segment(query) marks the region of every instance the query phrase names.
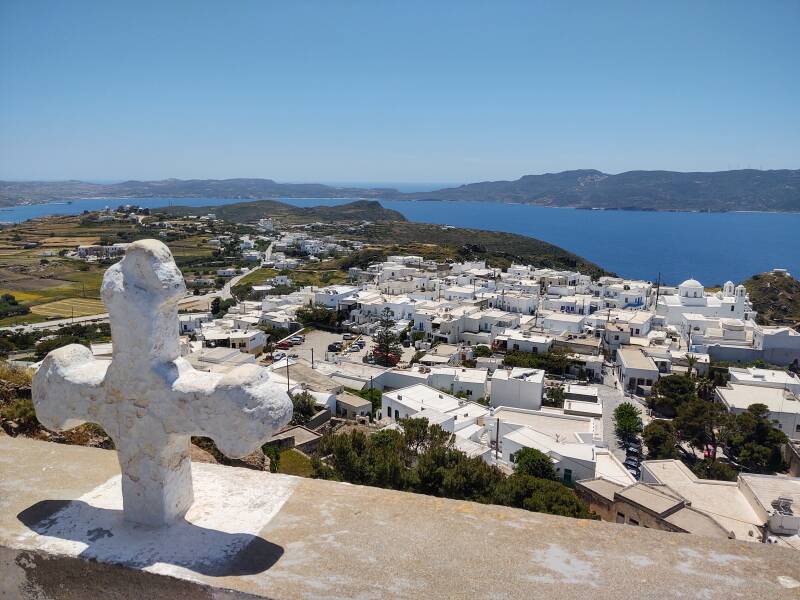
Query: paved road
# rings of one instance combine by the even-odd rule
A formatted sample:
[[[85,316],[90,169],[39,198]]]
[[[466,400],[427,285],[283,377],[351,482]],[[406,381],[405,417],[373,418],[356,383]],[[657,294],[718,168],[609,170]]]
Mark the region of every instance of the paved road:
[[[238,284],[241,279],[255,270],[261,267],[257,266],[249,269],[245,272],[228,280],[220,291],[212,293],[214,295],[218,295],[222,299],[228,299],[232,298],[231,288]]]
[[[630,402],[639,406],[641,410],[643,422],[646,426],[650,419],[647,414],[647,409],[642,400],[636,397],[626,396],[618,382],[612,368],[606,367],[607,372],[604,376],[604,383],[597,385],[601,402],[603,407],[603,437],[613,454],[623,462],[625,458],[625,451],[619,447],[614,431],[613,412],[618,405],[624,402]]]

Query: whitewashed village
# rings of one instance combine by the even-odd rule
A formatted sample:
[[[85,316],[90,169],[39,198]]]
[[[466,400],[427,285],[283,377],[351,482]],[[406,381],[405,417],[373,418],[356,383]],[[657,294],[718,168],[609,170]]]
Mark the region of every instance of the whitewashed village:
[[[485,261],[438,262],[415,255],[389,255],[380,261],[349,268],[340,284],[298,286],[295,282],[308,265],[363,249],[363,243],[332,233],[324,223],[284,227],[269,217],[256,222],[251,233],[240,234],[210,214],[197,218],[147,223],[163,238],[185,229],[209,234],[208,246],[233,248],[239,260],[205,277],[185,275],[188,292],[179,314],[180,353],[196,370],[225,375],[247,364],[267,367],[270,378],[300,402],[302,415],[274,435],[273,443],[306,455],[317,453],[325,435],[357,430],[369,436],[381,431],[401,430],[410,419],[423,419],[449,436],[454,449],[511,475],[530,448],[547,457],[555,479],[569,487],[602,520],[667,531],[780,545],[800,550],[800,518],[795,513],[800,497],[800,427],[800,335],[791,328],[759,325],[745,287],[728,282],[713,291],[689,276],[678,285],[605,276],[594,279],[582,273],[521,264],[492,269]],[[752,404],[767,407],[757,416],[786,436],[778,458],[784,473],[763,474],[774,467],[768,458],[760,470],[744,465],[747,448],[727,457],[712,433],[679,438],[671,425],[681,418],[665,399],[676,382],[685,382],[732,419],[748,414]],[[75,248],[74,257],[89,261],[121,257],[129,244]],[[725,477],[706,476],[689,465],[711,465],[725,462]],[[112,360],[111,342],[91,344],[94,359]],[[660,450],[670,458],[654,458],[659,433],[675,439]],[[669,429],[642,439],[642,432],[653,420]],[[127,215],[104,213],[115,219],[141,219],[134,210]],[[193,304],[210,301],[212,310],[192,310]],[[257,279],[265,268],[276,275]]]

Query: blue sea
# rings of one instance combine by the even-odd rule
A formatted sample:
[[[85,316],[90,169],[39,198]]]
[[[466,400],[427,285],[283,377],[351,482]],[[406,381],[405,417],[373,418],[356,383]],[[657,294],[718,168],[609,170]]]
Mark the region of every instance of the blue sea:
[[[662,281],[675,284],[691,276],[708,286],[722,283],[729,279],[737,283],[753,274],[777,267],[789,269],[795,277],[800,275],[800,213],[709,213],[616,211],[594,211],[487,202],[381,201],[383,206],[400,211],[409,220],[471,228],[513,232],[541,239],[573,252],[623,276],[653,280],[661,273]],[[127,201],[117,199],[102,200],[74,200],[71,204],[61,203],[21,206],[0,210],[0,221],[18,222],[49,214],[77,214],[87,210],[98,210],[106,206],[115,207]],[[153,208],[174,204],[194,206],[231,204],[243,200],[216,198],[149,198],[130,200],[132,204]],[[289,199],[283,201],[298,206],[337,205],[351,201],[343,199]]]

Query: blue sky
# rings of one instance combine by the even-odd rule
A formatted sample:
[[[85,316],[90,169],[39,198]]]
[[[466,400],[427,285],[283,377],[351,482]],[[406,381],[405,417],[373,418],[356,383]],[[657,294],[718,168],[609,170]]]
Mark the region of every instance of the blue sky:
[[[0,179],[79,179],[268,177],[281,181],[450,182],[516,178],[524,174],[588,167],[615,172],[637,169],[718,170],[733,168],[800,168],[800,34],[800,2],[531,2],[302,2],[156,2],[3,0],[0,4]]]

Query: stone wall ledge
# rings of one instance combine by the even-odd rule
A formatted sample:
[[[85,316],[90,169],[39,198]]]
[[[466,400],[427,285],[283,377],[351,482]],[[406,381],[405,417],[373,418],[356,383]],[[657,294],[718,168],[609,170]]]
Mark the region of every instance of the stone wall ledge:
[[[593,598],[800,598],[800,559],[795,551],[760,544],[667,533],[614,524],[570,519],[513,509],[205,464],[193,464],[195,503],[184,520],[164,531],[131,526],[122,522],[118,463],[114,452],[1,436],[0,441],[0,598],[202,598],[227,599],[250,598]]]

